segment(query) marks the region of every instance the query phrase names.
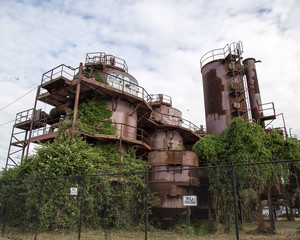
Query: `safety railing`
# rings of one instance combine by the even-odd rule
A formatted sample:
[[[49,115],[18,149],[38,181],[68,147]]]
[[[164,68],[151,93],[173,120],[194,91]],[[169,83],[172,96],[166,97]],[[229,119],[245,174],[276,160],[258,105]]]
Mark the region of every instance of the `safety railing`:
[[[112,135],[117,136],[128,139],[137,140],[150,146],[150,138],[148,134],[142,129],[137,127],[122,123],[118,123],[109,121],[95,121],[95,125],[97,126],[93,126],[89,124],[81,122],[80,119],[76,122],[76,128],[83,132],[86,132],[94,134]]]
[[[142,99],[147,102],[152,101],[151,95],[142,87],[136,84],[131,81],[126,80],[117,76],[113,74],[107,74],[106,79],[107,84],[112,87],[120,90],[123,92],[125,92],[133,95]]]
[[[47,134],[51,132],[51,126],[49,125],[45,125],[45,126],[33,130],[32,133],[31,137],[36,137],[41,136]],[[57,131],[57,130],[58,129],[54,130]]]
[[[159,102],[160,103],[165,103],[171,105],[172,105],[172,98],[170,96],[163,94],[150,94],[150,98],[151,97],[148,102],[151,103]]]
[[[203,66],[208,63],[215,60],[224,59],[229,55],[236,55],[238,56],[242,54],[243,52],[243,46],[241,41],[237,42],[235,42],[228,44],[223,48],[214,49],[214,50],[208,52],[201,57],[200,62],[200,68],[202,69]]]
[[[30,109],[26,110],[25,110],[16,114],[15,124],[17,124],[28,121],[32,120],[33,112],[33,108]]]
[[[271,116],[275,116],[275,110],[274,103],[272,102],[268,102],[270,103],[265,103],[258,106],[259,108],[259,112],[260,110],[261,114],[262,112],[264,117]]]
[[[106,53],[102,52],[93,52],[91,53],[87,53],[86,56],[86,64],[91,64],[91,63],[95,64],[100,63],[107,65],[113,65],[124,70],[126,72],[128,72],[128,67],[126,63],[123,59],[116,57],[112,55],[107,55]]]
[[[193,132],[201,132],[201,130],[205,130],[202,128],[202,129],[191,122],[185,119],[184,119],[180,116],[166,114],[155,111],[155,120],[162,121],[160,122],[165,123],[169,125],[181,127],[185,128]]]
[[[42,77],[41,85],[51,81],[51,80],[56,79],[60,77],[63,77],[71,81],[74,80],[78,72],[79,68],[72,68],[72,67],[62,64],[44,73]]]

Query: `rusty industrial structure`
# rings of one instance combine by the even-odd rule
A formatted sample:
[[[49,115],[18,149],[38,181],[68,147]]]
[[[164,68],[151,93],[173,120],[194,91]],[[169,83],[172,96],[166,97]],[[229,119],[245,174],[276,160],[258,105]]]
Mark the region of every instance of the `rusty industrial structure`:
[[[150,178],[150,189],[157,193],[158,198],[153,203],[153,208],[163,219],[171,219],[175,216],[184,213],[186,208],[183,204],[183,195],[192,194],[198,195],[198,211],[207,211],[213,205],[208,193],[208,180],[205,172],[193,170],[182,171],[181,168],[195,167],[199,166],[197,155],[192,150],[192,146],[207,133],[217,135],[226,129],[232,119],[239,117],[246,119],[254,119],[259,125],[266,126],[265,121],[276,119],[274,107],[272,103],[265,106],[261,102],[255,65],[256,60],[252,58],[242,60],[243,47],[241,42],[228,44],[223,48],[211,51],[204,55],[200,61],[204,93],[206,121],[206,131],[187,120],[183,119],[181,111],[173,107],[171,97],[164,94],[149,94],[128,71],[127,63],[118,57],[100,52],[87,53],[85,63],[76,68],[69,67],[63,64],[43,74],[42,79],[37,91],[34,107],[17,114],[13,129],[5,168],[17,166],[29,152],[30,143],[47,142],[53,141],[57,134],[58,127],[66,120],[72,120],[72,134],[76,130],[86,137],[87,141],[109,143],[118,143],[121,151],[125,151],[127,145],[134,146],[137,156],[147,160],[153,170],[176,170],[170,171],[152,172]],[[96,134],[76,128],[78,106],[82,100],[91,97],[100,97],[109,100],[109,109],[112,113],[111,121],[117,129],[115,134]],[[38,107],[40,102],[52,106],[50,112]],[[269,114],[264,114],[265,109],[271,110]]]
[[[255,122],[265,128],[265,121],[276,119],[275,109],[273,103],[262,104],[255,65],[256,61],[254,58],[249,58],[242,61],[243,47],[242,42],[234,43],[228,44],[223,48],[213,50],[203,55],[200,61],[201,70],[203,81],[204,96],[207,134],[219,135],[227,128],[231,120],[237,117],[241,117],[247,120],[253,119]],[[283,130],[286,134],[286,129]]]

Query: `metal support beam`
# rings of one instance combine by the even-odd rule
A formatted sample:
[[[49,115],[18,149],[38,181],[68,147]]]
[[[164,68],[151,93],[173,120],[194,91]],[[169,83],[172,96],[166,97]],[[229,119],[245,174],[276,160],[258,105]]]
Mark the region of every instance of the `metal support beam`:
[[[80,90],[80,86],[81,82],[80,84],[82,78],[83,64],[84,63],[80,63],[79,71],[78,82],[76,88],[76,93],[73,112],[72,130],[71,139],[75,138],[74,137],[75,130],[75,126],[77,118],[77,114],[79,101]]]

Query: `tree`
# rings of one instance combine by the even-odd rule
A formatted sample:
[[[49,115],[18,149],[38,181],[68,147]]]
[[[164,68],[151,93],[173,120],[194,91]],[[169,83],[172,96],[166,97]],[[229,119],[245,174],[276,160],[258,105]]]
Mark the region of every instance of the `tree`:
[[[36,150],[36,154],[26,159],[19,166],[4,172],[0,182],[4,186],[0,190],[0,199],[9,199],[14,201],[14,208],[10,208],[8,223],[22,227],[35,226],[40,194],[42,188],[40,215],[40,229],[49,230],[62,228],[71,230],[78,226],[81,194],[74,197],[69,195],[70,187],[78,187],[78,193],[83,190],[83,177],[62,177],[92,174],[118,173],[121,169],[123,172],[144,171],[146,163],[142,160],[135,157],[133,148],[129,146],[124,154],[123,162],[120,163],[120,154],[118,146],[111,144],[91,144],[86,142],[77,131],[72,141],[70,133],[66,130],[70,127],[70,123],[65,122],[60,128],[56,139],[51,143],[46,143]],[[137,175],[133,174],[116,177],[106,175],[85,177],[84,204],[83,224],[89,227],[105,226],[112,224],[117,227],[127,227],[140,224],[144,220],[146,189],[143,174]],[[8,179],[15,179],[13,182]]]
[[[268,134],[258,125],[252,122],[245,121],[241,118],[237,118],[232,121],[227,129],[219,136],[214,136],[208,135],[201,139],[194,145],[193,150],[197,152],[200,161],[205,161],[209,166],[244,163],[267,162],[282,159],[290,154],[290,151],[287,152],[284,138],[276,131],[272,131]],[[260,205],[261,201],[260,197],[265,192],[266,188],[269,189],[282,177],[286,178],[287,169],[277,164],[266,164],[262,165],[252,165],[245,167],[235,167],[238,200],[241,201],[244,208],[250,207],[254,201]],[[233,205],[232,180],[231,168],[222,168],[216,168],[208,171],[209,182],[210,184],[209,190],[214,197],[217,207],[216,217],[219,223],[224,223],[228,231],[233,215]],[[261,209],[259,210],[260,220],[259,230],[264,231]],[[257,196],[249,202],[248,195],[255,192]],[[270,216],[271,228],[276,229],[272,221],[273,217]],[[271,204],[271,198],[268,199]],[[270,205],[270,209],[273,207]]]

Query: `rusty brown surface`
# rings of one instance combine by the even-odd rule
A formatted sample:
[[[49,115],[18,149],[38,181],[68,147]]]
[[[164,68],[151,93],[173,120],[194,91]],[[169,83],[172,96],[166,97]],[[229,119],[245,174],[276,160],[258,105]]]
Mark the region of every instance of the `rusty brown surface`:
[[[252,117],[258,124],[262,124],[261,120],[259,119],[262,117],[262,113],[260,109],[261,104],[261,98],[258,81],[256,69],[255,64],[255,59],[253,58],[248,58],[243,61],[243,62],[245,69],[245,73],[247,81],[251,111]]]
[[[245,94],[245,90],[242,77],[243,75],[242,67],[239,60],[238,56],[229,55],[224,59],[212,61],[204,66],[201,71],[202,72],[204,96],[206,117],[206,126],[208,134],[219,135],[227,128],[231,120],[238,117],[248,118]]]
[[[137,131],[137,114],[135,110],[134,112],[134,106],[130,103],[126,101],[122,100],[117,101],[111,100],[108,107],[112,111],[112,115],[111,119],[113,123],[119,123],[121,124],[117,124],[117,134],[120,136],[129,138],[134,139],[136,139]]]
[[[157,150],[149,153],[148,158],[149,163],[151,166],[153,171],[150,176],[150,183],[149,183],[151,191],[156,192],[157,197],[153,203],[153,207],[155,212],[164,218],[172,218],[184,211],[186,207],[184,206],[182,200],[184,195],[194,193],[194,188],[200,186],[199,179],[199,171],[191,169],[187,170],[182,170],[185,168],[194,167],[198,167],[198,158],[195,152],[178,150]]]
[[[202,69],[203,86],[206,118],[206,126],[208,134],[219,135],[226,129],[231,119],[230,107],[229,98],[229,93],[227,85],[226,73],[224,65],[219,61],[213,61],[213,62],[206,64]]]
[[[160,129],[156,129],[150,133],[150,140],[152,149],[164,149],[179,150],[182,144],[182,137],[180,133],[178,131],[174,130]]]
[[[194,167],[198,166],[198,159],[195,152],[189,151],[176,151],[156,150],[158,151],[153,151],[149,153],[148,157],[148,161],[151,166],[157,166],[176,165],[183,165],[187,167]]]

